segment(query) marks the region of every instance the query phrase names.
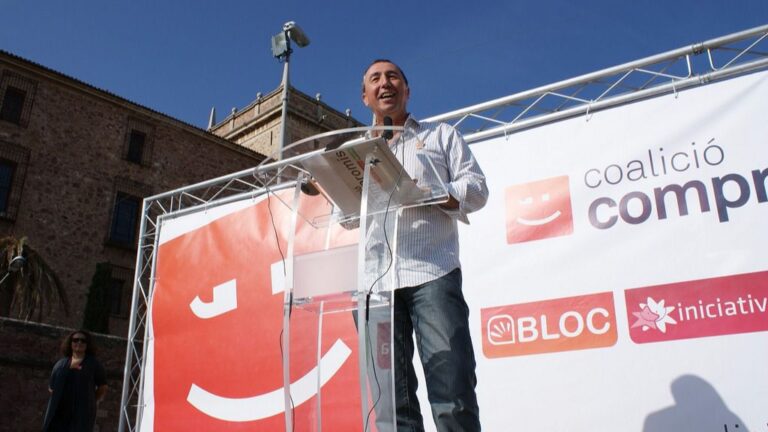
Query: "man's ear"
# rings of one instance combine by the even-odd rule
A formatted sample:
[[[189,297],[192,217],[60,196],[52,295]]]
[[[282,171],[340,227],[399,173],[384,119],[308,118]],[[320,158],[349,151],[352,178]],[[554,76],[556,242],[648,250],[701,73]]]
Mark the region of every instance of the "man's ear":
[[[361,98],[365,106],[368,107],[369,105],[367,98],[367,95],[364,93],[362,93],[362,97]]]

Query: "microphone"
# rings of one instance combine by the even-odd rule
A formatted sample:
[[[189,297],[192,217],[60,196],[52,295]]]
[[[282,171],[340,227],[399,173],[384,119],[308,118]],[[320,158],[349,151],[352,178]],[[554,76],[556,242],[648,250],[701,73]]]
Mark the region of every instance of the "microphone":
[[[393,131],[391,130],[387,130],[383,131],[382,136],[385,140],[390,141],[393,137]],[[383,125],[386,126],[392,126],[393,124],[392,118],[388,116],[383,117]]]
[[[320,193],[316,186],[315,186],[311,180],[305,179],[301,182],[300,188],[301,192],[302,192],[307,195],[311,196],[315,196],[319,194]]]

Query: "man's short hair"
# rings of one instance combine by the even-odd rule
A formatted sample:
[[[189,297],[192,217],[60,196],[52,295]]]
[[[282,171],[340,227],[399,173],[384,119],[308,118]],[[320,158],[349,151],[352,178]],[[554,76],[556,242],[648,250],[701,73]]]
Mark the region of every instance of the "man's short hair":
[[[384,62],[393,64],[395,66],[402,77],[407,87],[409,86],[408,80],[406,76],[400,66],[394,62],[388,59],[375,59],[365,68],[363,76],[362,89],[363,93],[365,90],[365,77],[369,69],[374,65],[378,63],[384,63]]]

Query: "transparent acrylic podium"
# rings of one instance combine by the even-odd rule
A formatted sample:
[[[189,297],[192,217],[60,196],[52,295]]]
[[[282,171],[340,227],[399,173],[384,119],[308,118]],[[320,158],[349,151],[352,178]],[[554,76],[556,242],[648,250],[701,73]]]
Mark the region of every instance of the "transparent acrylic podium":
[[[398,239],[409,234],[406,229],[398,229],[398,215],[408,208],[447,202],[448,194],[444,184],[420,184],[407,173],[383,138],[371,138],[385,130],[399,132],[401,127],[348,129],[314,136],[289,146],[282,159],[261,167],[261,171],[296,181],[290,199],[280,200],[292,210],[286,262],[283,326],[281,338],[286,431],[303,430],[328,430],[395,431],[394,394],[394,365],[392,354],[392,292],[397,286],[396,275]],[[342,398],[337,387],[333,398],[324,398],[324,388],[345,363],[357,362],[353,388],[342,388]],[[310,242],[324,245],[299,251],[297,239],[307,236],[326,240]],[[356,340],[344,342],[336,330],[343,325],[356,329]],[[357,244],[334,245],[334,237],[349,236],[353,229],[357,229]],[[309,414],[297,416],[298,406],[305,403],[315,403]],[[428,163],[420,170],[436,170],[427,158],[418,158]],[[351,405],[359,405],[358,414],[349,415]],[[322,201],[321,205],[306,205],[307,200]],[[357,345],[356,360],[351,349],[349,345]],[[352,418],[333,418],[341,412]],[[436,175],[425,178],[441,178]]]

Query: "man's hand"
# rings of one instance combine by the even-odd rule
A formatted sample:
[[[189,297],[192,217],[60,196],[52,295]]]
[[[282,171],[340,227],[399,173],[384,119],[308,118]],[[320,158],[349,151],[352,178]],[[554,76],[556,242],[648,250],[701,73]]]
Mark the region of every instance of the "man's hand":
[[[455,210],[459,208],[459,203],[453,196],[449,195],[449,198],[447,202],[439,204],[439,206],[447,210]]]

